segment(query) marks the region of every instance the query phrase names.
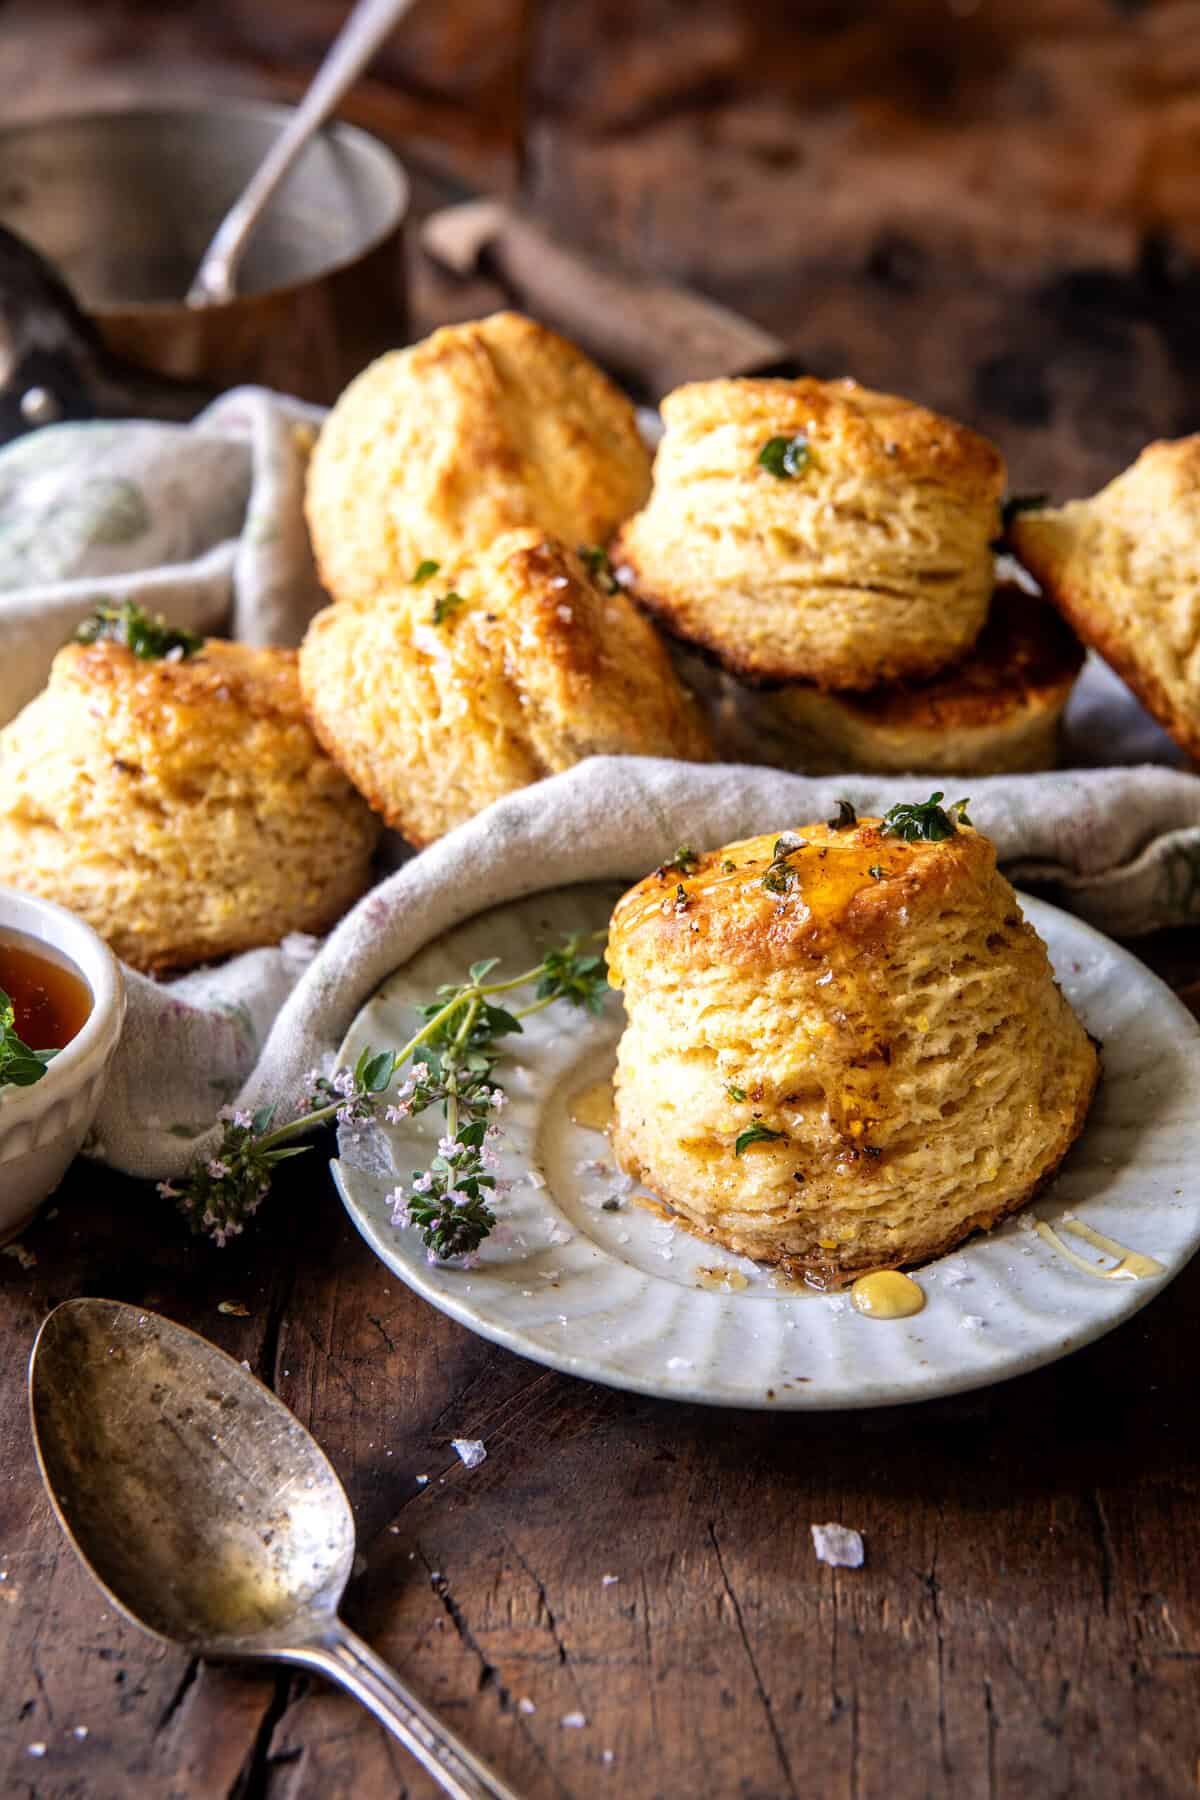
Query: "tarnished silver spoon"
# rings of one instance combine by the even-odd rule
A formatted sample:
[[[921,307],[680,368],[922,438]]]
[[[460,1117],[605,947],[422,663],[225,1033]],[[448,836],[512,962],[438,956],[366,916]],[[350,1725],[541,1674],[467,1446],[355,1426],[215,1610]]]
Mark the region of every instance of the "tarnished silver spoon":
[[[355,1545],[351,1508],[334,1470],[312,1437],[275,1395],[213,1344],[157,1314],[112,1300],[82,1298],[64,1302],[46,1317],[34,1346],[29,1375],[32,1424],[39,1465],[60,1524],[82,1559],[118,1608],[142,1628],[205,1659],[285,1663],[318,1672],[359,1699],[456,1800],[518,1800],[514,1793],[404,1688],[392,1670],[340,1621],[337,1609],[353,1565]]]

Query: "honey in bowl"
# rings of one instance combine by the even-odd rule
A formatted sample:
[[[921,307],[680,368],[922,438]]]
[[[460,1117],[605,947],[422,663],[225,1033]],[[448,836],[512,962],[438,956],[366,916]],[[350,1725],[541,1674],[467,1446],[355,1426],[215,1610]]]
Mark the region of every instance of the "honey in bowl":
[[[60,955],[33,939],[0,929],[0,988],[14,1004],[16,1034],[33,1050],[62,1049],[79,1033],[92,1010],[92,992],[78,970]]]

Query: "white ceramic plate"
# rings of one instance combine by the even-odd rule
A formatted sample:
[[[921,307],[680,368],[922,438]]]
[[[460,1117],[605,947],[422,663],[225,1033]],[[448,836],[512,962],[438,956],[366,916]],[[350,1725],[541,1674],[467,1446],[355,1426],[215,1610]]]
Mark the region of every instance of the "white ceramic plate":
[[[434,1305],[488,1339],[548,1366],[635,1392],[727,1406],[822,1410],[894,1404],[967,1390],[1027,1372],[1102,1336],[1153,1298],[1200,1245],[1200,1199],[1194,1181],[1200,1141],[1200,1028],[1167,988],[1139,962],[1076,918],[1027,897],[1023,909],[1048,943],[1057,974],[1088,1029],[1104,1044],[1105,1075],[1086,1130],[1055,1183],[1020,1216],[915,1273],[928,1299],[924,1312],[902,1321],[859,1316],[845,1298],[774,1286],[770,1272],[665,1224],[649,1210],[632,1204],[603,1136],[570,1121],[570,1101],[611,1069],[622,1020],[621,999],[612,994],[600,1019],[559,1004],[532,1018],[498,1075],[508,1093],[501,1177],[513,1185],[501,1204],[504,1225],[471,1271],[429,1265],[415,1233],[390,1224],[389,1192],[428,1161],[441,1119],[432,1112],[397,1127],[371,1125],[354,1140],[342,1133],[334,1175],[354,1223],[388,1268]],[[531,965],[566,932],[604,925],[617,890],[594,885],[556,891],[497,909],[455,929],[390,978],[355,1020],[341,1054],[350,1063],[365,1044],[397,1047],[415,1030],[414,1004],[485,956],[500,955],[508,973]],[[1164,1274],[1144,1281],[1110,1281],[1077,1270],[1022,1222],[1030,1215],[1060,1224],[1065,1213],[1162,1262]],[[727,1293],[703,1285],[710,1269],[738,1271],[747,1284]],[[1075,1251],[1096,1258],[1083,1241],[1067,1237]]]

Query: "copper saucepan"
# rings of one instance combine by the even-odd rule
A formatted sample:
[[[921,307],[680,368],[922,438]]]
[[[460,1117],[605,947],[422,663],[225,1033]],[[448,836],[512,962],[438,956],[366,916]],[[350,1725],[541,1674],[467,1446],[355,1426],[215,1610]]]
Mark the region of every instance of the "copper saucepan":
[[[327,403],[372,356],[406,338],[403,233],[410,198],[406,174],[388,148],[355,126],[330,125],[308,144],[258,225],[241,266],[238,297],[227,304],[192,309],[182,299],[214,230],[289,117],[289,109],[267,103],[221,101],[54,117],[0,129],[0,221],[57,269],[99,335],[107,396],[91,410],[108,413],[125,410],[114,395],[125,370],[138,396],[129,409],[175,417],[194,409],[198,397],[246,380],[263,384]],[[44,284],[35,304],[24,297],[10,304],[54,309],[50,287]],[[156,382],[145,375],[189,383],[191,399],[165,382],[155,406]],[[0,317],[10,310],[8,295],[0,290]],[[54,336],[34,323],[25,335]]]

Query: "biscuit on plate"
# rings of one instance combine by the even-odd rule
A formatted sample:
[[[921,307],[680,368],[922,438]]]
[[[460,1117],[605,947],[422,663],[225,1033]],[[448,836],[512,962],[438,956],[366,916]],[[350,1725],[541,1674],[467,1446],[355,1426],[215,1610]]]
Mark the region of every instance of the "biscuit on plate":
[[[750,839],[655,872],[622,896],[612,917],[608,951],[611,981],[624,991],[627,1022],[618,1050],[612,1147],[623,1168],[670,1205],[693,1230],[737,1252],[831,1283],[871,1268],[923,1262],[1019,1207],[1052,1174],[1082,1128],[1098,1077],[1097,1051],[1056,984],[1043,942],[1027,922],[987,838],[954,819],[942,841],[905,841],[875,820],[802,826],[797,833]]]
[[[334,922],[367,885],[379,825],[343,774],[320,748],[304,716],[294,652],[209,639],[198,653],[181,660],[141,659],[121,642],[72,643],[57,653],[47,687],[0,732],[0,882],[52,899],[79,913],[135,968],[154,972],[181,968],[278,941],[290,931],[321,932]]]
[[[869,688],[886,681],[932,674],[967,651],[983,626],[992,590],[992,553],[1005,467],[998,451],[979,435],[914,403],[842,381],[733,379],[689,384],[662,401],[665,434],[657,454],[651,500],[620,532],[612,553],[635,594],[674,635],[712,651],[727,670],[753,680],[807,680],[830,689]]]
[[[605,544],[619,522],[641,504],[649,491],[650,463],[630,402],[582,352],[557,334],[516,313],[502,312],[476,322],[444,327],[416,345],[381,357],[350,384],[327,418],[310,461],[305,508],[320,575],[334,599],[366,599],[406,582],[426,559],[448,565],[514,527],[531,526],[572,546]]]
[[[967,774],[1027,772],[1055,767],[1060,719],[1083,663],[1083,648],[1055,610],[1014,585],[997,588],[983,633],[961,662],[924,681],[892,684],[861,692],[824,692],[810,684],[789,684],[769,689],[750,688],[680,645],[675,652],[676,665],[707,708],[722,759],[760,763],[810,773],[918,771]]]
[[[576,553],[527,528],[499,537],[487,550],[421,585],[411,584],[371,602],[341,602],[322,611],[310,626],[300,653],[301,680],[313,727],[322,742],[377,811],[411,842],[423,846],[502,796],[595,754],[627,753],[708,760],[712,750],[698,707],[679,682],[654,628],[610,579],[595,578]]]
[[[1092,498],[1068,503],[1063,508],[1018,512],[1007,534],[1018,556],[1083,640],[1101,654],[1178,744],[1193,758],[1200,756],[1200,451],[1200,435],[1149,444],[1132,466]]]

